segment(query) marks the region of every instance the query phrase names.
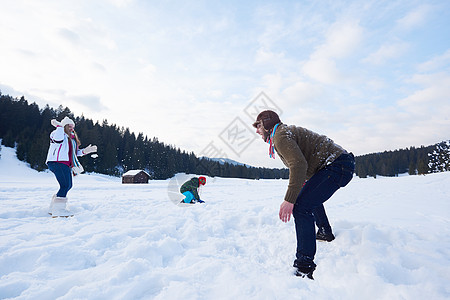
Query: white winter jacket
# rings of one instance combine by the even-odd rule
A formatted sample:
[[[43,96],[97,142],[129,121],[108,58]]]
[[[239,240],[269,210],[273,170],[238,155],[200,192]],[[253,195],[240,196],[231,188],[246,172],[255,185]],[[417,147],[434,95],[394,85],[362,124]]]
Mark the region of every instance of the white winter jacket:
[[[51,162],[69,162],[69,140],[68,135],[64,132],[64,128],[59,126],[55,130],[51,132],[50,137],[50,145],[47,156],[46,163]],[[77,156],[83,156],[84,152],[77,147],[73,149],[75,150]]]

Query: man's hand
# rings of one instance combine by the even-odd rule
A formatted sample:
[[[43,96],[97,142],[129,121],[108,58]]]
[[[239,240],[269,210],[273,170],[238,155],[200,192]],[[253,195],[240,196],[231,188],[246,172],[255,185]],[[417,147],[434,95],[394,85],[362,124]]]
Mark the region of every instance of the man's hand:
[[[283,201],[283,202],[280,206],[279,216],[280,220],[281,220],[286,223],[286,222],[290,221],[290,219],[293,209],[294,204],[286,201]]]

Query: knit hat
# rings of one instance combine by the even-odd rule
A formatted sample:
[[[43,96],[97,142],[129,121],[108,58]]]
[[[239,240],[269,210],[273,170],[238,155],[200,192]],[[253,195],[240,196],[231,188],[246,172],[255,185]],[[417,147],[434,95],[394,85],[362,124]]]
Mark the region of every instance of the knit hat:
[[[206,183],[206,178],[202,176],[200,177],[199,178],[199,185],[205,185]]]
[[[70,119],[70,118],[66,116],[62,121],[61,119],[61,126],[64,127],[66,126],[64,125],[69,125],[69,124],[73,125],[74,128],[75,126],[75,125],[74,121]]]
[[[257,125],[261,122],[262,122],[264,129],[269,131],[270,130],[277,124],[281,122],[281,121],[277,113],[271,110],[267,110],[260,112],[256,119],[256,122],[253,123],[253,127],[257,128]]]

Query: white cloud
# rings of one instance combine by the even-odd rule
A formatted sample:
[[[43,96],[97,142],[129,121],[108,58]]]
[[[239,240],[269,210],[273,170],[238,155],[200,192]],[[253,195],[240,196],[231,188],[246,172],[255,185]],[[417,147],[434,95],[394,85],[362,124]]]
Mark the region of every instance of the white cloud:
[[[368,55],[363,61],[363,62],[376,65],[380,65],[385,63],[392,59],[397,58],[404,54],[409,47],[408,43],[404,42],[396,42],[392,43],[386,44],[381,45],[378,50]]]
[[[339,59],[343,59],[348,57],[358,49],[362,40],[364,31],[362,27],[356,22],[335,22],[326,33],[324,42],[316,48],[316,49],[310,56],[309,60],[304,63],[302,70],[305,74],[313,79],[325,84],[337,84],[345,80],[346,76],[338,67],[336,63]]]
[[[343,140],[349,140],[351,145],[359,154],[378,151],[391,150],[413,146],[428,145],[447,139],[450,131],[450,105],[448,98],[450,91],[450,76],[446,73],[438,73],[429,75],[413,75],[408,82],[419,89],[410,91],[407,96],[383,108],[373,103],[360,104],[353,106],[347,107],[348,113],[343,109],[343,115],[337,114],[335,120],[346,120],[350,123],[341,129],[337,128],[336,136]]]
[[[282,53],[275,53],[267,49],[263,48],[259,48],[256,53],[255,58],[255,63],[260,64],[264,64],[275,63],[279,61],[284,59],[284,54]]]
[[[449,113],[450,105],[449,99],[450,91],[450,75],[446,71],[433,74],[421,74],[415,75],[408,81],[416,86],[422,86],[423,88],[415,91],[408,96],[398,101],[399,105],[408,111],[412,112],[416,116],[420,116],[427,119],[437,114],[442,116],[442,113],[448,113],[447,116],[450,116],[450,111]]]
[[[397,20],[397,26],[399,29],[406,30],[410,30],[423,25],[426,23],[428,17],[432,11],[433,10],[432,6],[428,5],[422,5],[420,6],[415,8],[409,12],[403,17]]]
[[[337,68],[334,60],[327,58],[316,58],[308,61],[304,64],[303,68],[303,72],[308,76],[313,79],[325,84],[331,85],[333,84],[337,84],[342,81],[343,76],[339,69]]]
[[[381,78],[372,78],[365,82],[367,87],[371,90],[376,91],[380,91],[388,87],[386,81]]]
[[[87,108],[90,110],[94,110],[95,111],[105,113],[103,112],[107,109],[105,105],[103,105],[99,96],[93,95],[78,95],[70,97],[74,102]]]
[[[58,30],[58,35],[66,39],[72,43],[75,44],[79,43],[80,39],[79,35],[71,30],[70,30],[66,28],[62,28]]]
[[[419,64],[418,69],[421,72],[427,72],[437,70],[439,69],[448,67],[450,64],[450,50],[449,48],[446,52],[441,55],[438,55],[427,61],[423,63]]]
[[[109,2],[113,5],[119,8],[124,8],[128,6],[135,1],[133,0],[106,0]]]
[[[323,92],[319,87],[309,82],[303,81],[298,81],[293,84],[289,86],[282,91],[282,96],[287,105],[285,105],[290,107],[294,105],[300,106],[303,103],[308,103],[312,102],[316,99],[320,98]]]
[[[318,48],[311,56],[313,59],[318,58],[318,59],[327,58],[344,58],[350,55],[359,47],[361,42],[363,38],[364,31],[362,27],[355,21],[339,21],[331,25],[325,37],[325,42],[321,45]]]

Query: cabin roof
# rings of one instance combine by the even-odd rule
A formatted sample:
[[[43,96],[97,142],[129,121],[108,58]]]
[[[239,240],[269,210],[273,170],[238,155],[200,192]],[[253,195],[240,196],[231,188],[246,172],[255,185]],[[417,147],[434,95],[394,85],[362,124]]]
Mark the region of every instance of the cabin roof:
[[[146,172],[143,170],[130,170],[128,171],[121,176],[135,176],[141,172],[145,173],[149,178],[151,176]]]

